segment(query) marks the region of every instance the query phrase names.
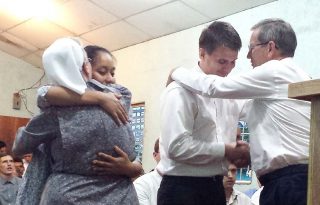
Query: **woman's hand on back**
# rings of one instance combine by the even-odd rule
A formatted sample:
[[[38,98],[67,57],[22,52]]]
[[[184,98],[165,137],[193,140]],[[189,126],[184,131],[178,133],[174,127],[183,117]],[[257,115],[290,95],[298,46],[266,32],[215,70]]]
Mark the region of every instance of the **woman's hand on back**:
[[[122,124],[126,124],[128,121],[128,115],[125,109],[121,103],[120,101],[121,95],[120,95],[113,93],[102,93],[102,94],[99,100],[99,104],[113,119],[118,126],[120,126],[122,122]]]
[[[96,155],[98,155],[98,159],[97,160],[93,160],[92,165],[93,163],[93,170],[99,175],[110,175],[108,174],[117,175],[124,175],[128,177],[133,178],[140,175],[142,171],[142,167],[140,163],[131,162],[129,159],[127,154],[121,149],[117,146],[114,147],[114,148],[116,152],[119,156],[118,157],[114,157],[110,155],[103,153],[100,152]]]

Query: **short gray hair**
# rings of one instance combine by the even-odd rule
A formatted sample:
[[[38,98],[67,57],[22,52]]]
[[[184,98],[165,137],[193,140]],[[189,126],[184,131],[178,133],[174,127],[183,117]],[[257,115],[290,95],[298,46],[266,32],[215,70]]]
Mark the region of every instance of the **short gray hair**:
[[[270,19],[265,19],[259,22],[252,27],[251,30],[259,30],[258,39],[261,43],[264,43],[270,41],[274,41],[276,46],[280,51],[282,56],[289,57],[293,57],[297,46],[297,40],[296,35],[290,24],[281,19],[275,18],[268,18]]]

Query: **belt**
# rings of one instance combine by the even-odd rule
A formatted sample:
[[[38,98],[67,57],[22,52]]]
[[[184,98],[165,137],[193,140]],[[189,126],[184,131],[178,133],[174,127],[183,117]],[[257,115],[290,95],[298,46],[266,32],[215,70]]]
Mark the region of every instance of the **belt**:
[[[223,177],[222,175],[218,175],[209,177],[205,177],[191,176],[178,176],[168,175],[164,175],[163,178],[174,179],[174,180],[183,181],[198,181],[196,182],[202,181],[206,181],[210,180],[217,181],[222,181]]]

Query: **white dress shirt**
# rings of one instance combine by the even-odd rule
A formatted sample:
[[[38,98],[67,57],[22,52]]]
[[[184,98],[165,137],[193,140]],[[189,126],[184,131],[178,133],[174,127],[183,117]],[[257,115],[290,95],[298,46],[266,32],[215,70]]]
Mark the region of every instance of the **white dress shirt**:
[[[157,194],[162,178],[162,176],[158,173],[157,169],[153,171],[145,174],[136,179],[133,183],[135,187],[140,205],[156,205],[157,203]]]
[[[22,181],[22,179],[17,177],[12,177],[12,178],[8,180],[0,176],[0,205],[12,205],[16,204],[16,199],[19,187],[21,185]]]
[[[230,76],[223,78],[213,75],[205,75],[200,73],[189,71],[184,68],[178,68],[172,75],[174,80],[188,89],[194,92],[207,96],[219,98],[240,99],[254,99],[248,101],[245,106],[245,120],[248,124],[250,132],[250,150],[252,166],[258,177],[275,170],[289,165],[298,164],[308,164],[309,148],[310,122],[310,103],[303,101],[288,98],[288,84],[307,80],[311,80],[309,76],[293,62],[292,58],[286,58],[282,60],[274,60],[267,62],[247,73],[236,76]]]
[[[236,131],[240,110],[243,104],[238,104],[235,100],[215,99],[201,96],[186,90],[175,82],[172,82],[165,90],[161,99],[161,126],[160,149],[161,159],[156,168],[163,174],[168,175],[205,177],[223,174],[227,172],[227,162],[224,157],[225,153],[225,143],[234,142],[236,138]],[[203,73],[199,66],[194,69],[196,73]]]
[[[251,200],[251,205],[258,205],[261,203],[259,203],[261,191],[263,190],[263,186],[261,187],[252,195]]]
[[[250,198],[243,193],[235,189],[233,189],[232,196],[231,194],[230,198],[228,202],[226,202],[226,205],[251,205],[251,201]]]

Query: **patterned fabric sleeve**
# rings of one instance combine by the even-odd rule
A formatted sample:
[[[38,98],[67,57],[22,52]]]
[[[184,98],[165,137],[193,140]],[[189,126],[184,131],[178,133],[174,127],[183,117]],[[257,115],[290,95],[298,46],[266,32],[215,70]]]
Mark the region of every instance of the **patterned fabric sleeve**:
[[[60,133],[58,121],[55,112],[47,111],[39,114],[31,119],[25,127],[21,127],[18,129],[12,150],[15,155],[20,156],[25,154],[32,153],[40,144],[48,142],[57,137]]]
[[[49,148],[44,144],[41,144],[33,153],[33,158],[26,171],[22,184],[20,184],[18,194],[17,193],[16,205],[39,205],[42,192],[45,185],[47,179],[52,172],[51,168]]]
[[[50,155],[49,148],[46,144],[59,135],[59,128],[55,113],[47,109],[47,111],[43,112],[36,116],[32,118],[26,127],[22,127],[18,130],[15,141],[13,147],[13,152],[17,155],[22,155],[28,153],[33,153],[33,158],[26,171],[23,182],[20,186],[19,189],[16,202],[16,205],[38,205],[40,201],[42,191],[47,179],[51,172]]]

